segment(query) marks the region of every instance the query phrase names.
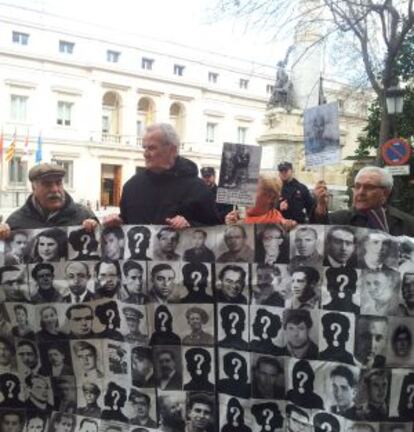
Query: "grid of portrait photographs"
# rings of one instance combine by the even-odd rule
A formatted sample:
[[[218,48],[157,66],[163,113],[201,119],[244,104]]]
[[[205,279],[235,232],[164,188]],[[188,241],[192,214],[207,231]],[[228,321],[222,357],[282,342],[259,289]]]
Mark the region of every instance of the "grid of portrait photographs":
[[[141,432],[157,430],[168,432],[312,432],[413,432],[414,412],[414,238],[392,237],[383,232],[343,226],[300,225],[288,233],[278,225],[232,225],[175,231],[165,226],[128,226],[98,229],[92,234],[79,227],[15,231],[0,249],[4,251],[0,271],[0,432]]]

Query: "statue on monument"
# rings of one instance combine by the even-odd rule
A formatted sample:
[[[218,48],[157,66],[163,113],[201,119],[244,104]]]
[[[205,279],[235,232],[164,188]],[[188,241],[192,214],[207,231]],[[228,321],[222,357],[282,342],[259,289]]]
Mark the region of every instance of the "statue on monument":
[[[283,61],[279,61],[277,64],[276,78],[274,88],[272,94],[268,103],[268,108],[277,107],[282,107],[289,111],[293,108],[293,85],[286,71],[286,67],[290,53],[294,47],[292,44],[289,48]]]

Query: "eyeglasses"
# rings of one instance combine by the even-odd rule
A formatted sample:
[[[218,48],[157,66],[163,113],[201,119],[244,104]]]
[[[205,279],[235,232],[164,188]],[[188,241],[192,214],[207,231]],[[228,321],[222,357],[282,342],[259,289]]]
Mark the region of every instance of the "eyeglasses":
[[[358,190],[363,189],[367,191],[367,192],[371,192],[377,189],[384,189],[385,187],[380,185],[366,184],[355,183],[353,187],[354,190]]]

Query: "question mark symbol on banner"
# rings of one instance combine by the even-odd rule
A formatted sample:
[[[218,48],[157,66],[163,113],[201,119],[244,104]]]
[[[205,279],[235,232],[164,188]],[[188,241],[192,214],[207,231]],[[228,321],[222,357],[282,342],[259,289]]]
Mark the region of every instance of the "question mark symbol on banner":
[[[240,319],[239,314],[235,312],[232,312],[229,314],[229,318],[231,322],[231,328],[230,333],[234,335],[237,333],[235,327],[239,321]]]
[[[299,371],[297,374],[297,378],[299,379],[299,393],[303,394],[304,392],[305,394],[305,390],[304,386],[308,379],[308,375],[304,372],[303,371]]]
[[[195,271],[191,273],[191,278],[193,282],[193,290],[197,292],[198,290],[199,292],[199,285],[198,285],[202,278],[201,272]]]
[[[8,390],[8,398],[13,398],[13,393],[14,389],[16,386],[16,382],[12,381],[13,380],[10,380],[6,381],[6,386]]]
[[[338,297],[342,299],[345,298],[345,293],[344,291],[349,282],[349,278],[348,276],[344,274],[341,274],[337,276],[336,281],[337,282],[341,285],[339,285],[339,290]]]
[[[91,243],[91,238],[89,235],[85,234],[83,235],[82,235],[80,239],[81,239],[82,245],[82,251],[83,255],[87,255],[89,250],[88,249],[90,241]]]
[[[260,323],[264,325],[263,326],[262,338],[266,340],[269,336],[267,332],[267,331],[271,324],[271,320],[270,317],[266,316],[263,316],[262,318],[261,316]]]
[[[271,426],[270,423],[274,416],[274,413],[269,409],[267,408],[263,410],[263,414],[265,418],[265,424],[264,428],[266,431],[270,431],[271,430]]]
[[[232,407],[230,408],[230,412],[233,416],[232,421],[233,419],[232,424],[234,427],[238,427],[239,426],[238,419],[239,418],[241,414],[240,410],[236,407]]]
[[[321,429],[325,432],[332,432],[332,425],[329,423],[327,422],[325,422],[321,424]]]
[[[330,329],[334,332],[333,335],[334,340],[333,341],[333,346],[338,348],[339,344],[338,338],[341,333],[342,329],[339,323],[332,323],[330,327]]]
[[[197,365],[196,374],[198,375],[202,375],[202,372],[201,367],[203,364],[205,360],[204,356],[200,354],[196,354],[194,357],[194,359]]]
[[[166,324],[169,318],[167,313],[162,311],[163,312],[159,312],[158,316],[161,322],[161,331],[166,331]]]
[[[242,362],[241,360],[237,358],[233,358],[231,362],[234,367],[234,372],[233,377],[235,380],[239,380],[240,377],[239,372],[242,366]]]
[[[109,329],[113,329],[114,327],[113,321],[116,315],[114,310],[112,309],[108,309],[106,312],[106,316],[108,319],[108,327]]]
[[[409,384],[407,387],[407,393],[409,394],[407,407],[411,409],[412,408],[414,407],[414,384]]]
[[[140,245],[144,239],[144,237],[143,233],[136,233],[133,238],[134,238],[135,244],[135,253],[138,254],[140,253]]]
[[[116,390],[115,390],[111,392],[111,396],[113,397],[113,406],[114,410],[117,410],[118,408],[118,402],[120,398],[120,395],[118,391]]]

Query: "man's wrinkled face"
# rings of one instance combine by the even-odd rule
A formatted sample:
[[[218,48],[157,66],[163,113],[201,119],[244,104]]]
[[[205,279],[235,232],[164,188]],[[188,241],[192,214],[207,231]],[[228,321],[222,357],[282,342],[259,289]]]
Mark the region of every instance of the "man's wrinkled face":
[[[72,333],[76,336],[80,336],[81,337],[89,334],[92,330],[93,316],[92,311],[88,308],[83,308],[79,309],[74,309],[70,311],[69,325],[71,333]]]
[[[53,288],[53,273],[48,269],[42,269],[37,272],[36,276],[36,280],[38,284],[40,290],[47,290]]]
[[[32,182],[32,187],[34,196],[42,208],[48,211],[56,211],[60,209],[63,205],[65,196],[62,178],[58,178],[50,176],[44,179],[38,180]]]
[[[174,286],[175,277],[175,273],[173,269],[165,269],[155,273],[152,278],[153,288],[159,297],[163,299],[167,299],[172,293]]]
[[[372,172],[368,172],[361,175],[356,178],[353,190],[353,206],[360,211],[374,209],[384,205],[386,202],[390,194],[390,190],[381,186],[381,177],[376,173]]]
[[[115,292],[118,287],[119,283],[119,276],[117,272],[117,269],[115,265],[111,263],[102,262],[99,268],[98,276],[97,276],[99,284],[101,288],[108,292]]]
[[[75,262],[70,264],[66,269],[65,278],[69,286],[70,291],[75,295],[80,295],[84,293],[87,287],[88,282],[90,277],[87,269],[84,264]]]
[[[383,404],[385,401],[387,396],[388,388],[389,383],[387,378],[383,376],[377,375],[373,375],[370,379],[367,386],[368,400],[372,403],[378,405]]]
[[[196,402],[192,406],[188,414],[189,421],[192,426],[193,430],[197,430],[202,431],[206,430],[206,429],[210,423],[212,415],[212,411],[209,405],[203,403]]]
[[[140,293],[142,292],[143,284],[143,272],[136,268],[131,268],[128,272],[125,279],[125,282],[129,292],[132,293]]]
[[[302,257],[309,257],[316,252],[317,240],[315,233],[311,230],[301,230],[296,233],[294,242],[297,250],[298,255]]]
[[[8,413],[3,416],[1,424],[1,432],[20,432],[22,429],[22,425],[20,419],[20,417],[16,414],[12,413]]]
[[[177,155],[177,150],[175,146],[165,143],[165,139],[163,133],[159,130],[154,130],[145,134],[143,138],[143,146],[145,163],[148,170],[155,172],[160,172],[171,168],[174,164],[175,159]]]
[[[328,247],[328,255],[332,257],[335,261],[341,264],[345,265],[351,257],[355,250],[355,238],[353,234],[347,231],[337,229],[331,233],[330,240]]]
[[[118,238],[115,234],[110,232],[110,233],[105,234],[103,237],[103,243],[104,255],[108,258],[113,260],[122,258],[122,256],[123,240]]]
[[[352,406],[355,394],[354,388],[350,386],[346,378],[338,375],[334,375],[331,379],[332,391],[336,403],[339,407],[343,409],[347,409],[348,407]]]
[[[239,227],[232,227],[227,230],[224,236],[224,240],[230,252],[236,253],[240,251],[241,251],[245,244],[246,240],[244,235],[242,231]]]
[[[221,287],[223,293],[226,297],[230,299],[234,299],[238,297],[241,293],[244,287],[244,281],[242,280],[242,276],[241,272],[236,271],[232,270],[226,270],[223,276]]]
[[[10,243],[11,251],[18,256],[21,257],[23,256],[27,246],[28,241],[28,237],[25,235],[20,233],[15,235],[13,239]]]
[[[301,348],[305,346],[309,341],[309,330],[304,322],[298,324],[288,323],[285,330],[286,338],[289,344],[294,348]]]

